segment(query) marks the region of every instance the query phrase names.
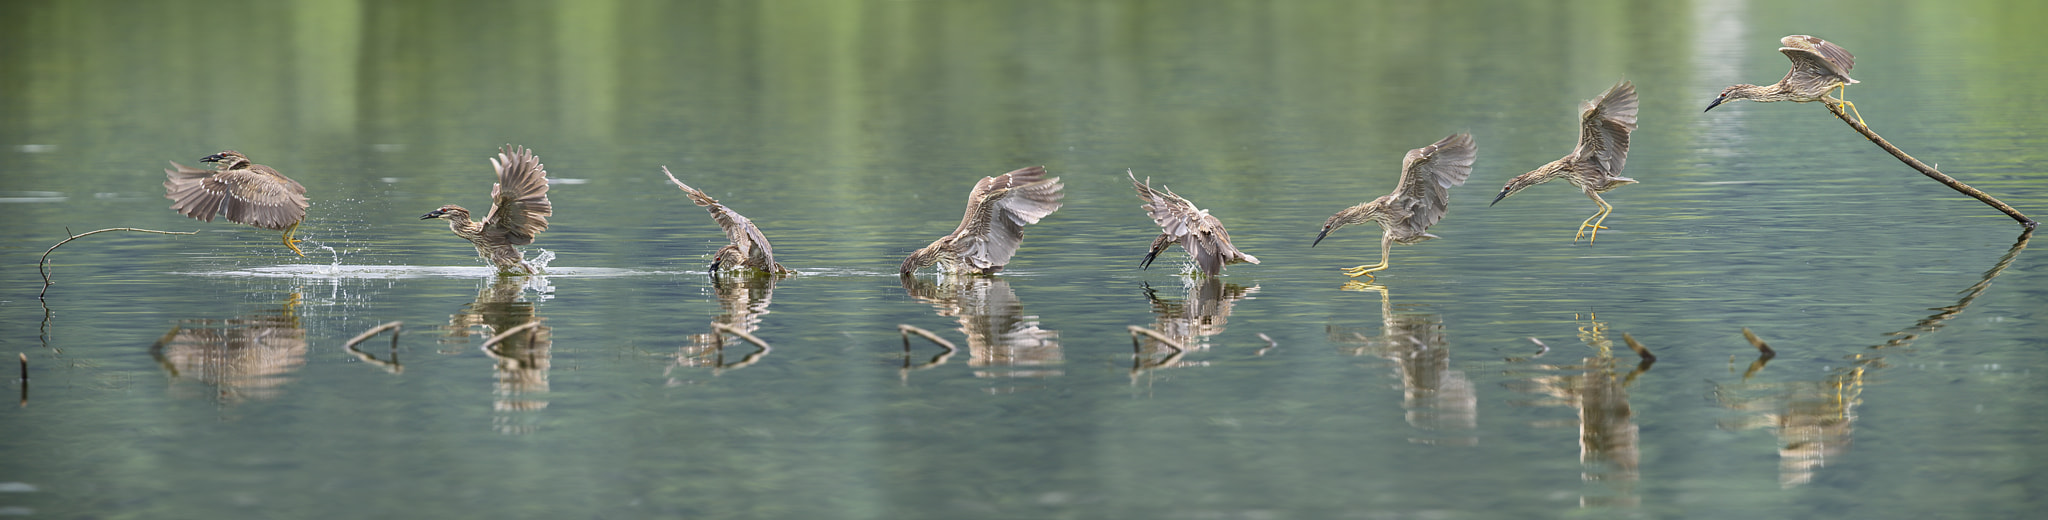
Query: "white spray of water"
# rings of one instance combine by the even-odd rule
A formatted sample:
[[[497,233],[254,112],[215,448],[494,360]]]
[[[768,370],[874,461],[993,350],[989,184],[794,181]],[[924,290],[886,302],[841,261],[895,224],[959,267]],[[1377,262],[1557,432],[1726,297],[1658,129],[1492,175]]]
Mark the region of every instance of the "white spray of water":
[[[544,272],[551,261],[556,258],[555,253],[541,248],[538,253],[531,259],[526,262],[534,267],[536,271]]]

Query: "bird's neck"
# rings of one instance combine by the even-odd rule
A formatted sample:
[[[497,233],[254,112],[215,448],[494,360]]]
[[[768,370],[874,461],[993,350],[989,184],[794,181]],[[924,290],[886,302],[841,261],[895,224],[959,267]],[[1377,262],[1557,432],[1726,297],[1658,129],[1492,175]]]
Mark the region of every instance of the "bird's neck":
[[[467,215],[455,215],[448,219],[450,228],[452,232],[460,237],[474,241],[482,237],[483,231],[483,225],[472,221]]]

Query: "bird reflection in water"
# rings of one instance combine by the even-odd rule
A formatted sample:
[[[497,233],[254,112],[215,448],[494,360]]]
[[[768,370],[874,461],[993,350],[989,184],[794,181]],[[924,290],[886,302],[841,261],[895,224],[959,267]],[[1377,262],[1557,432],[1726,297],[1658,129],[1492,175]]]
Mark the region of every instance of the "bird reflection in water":
[[[185,320],[176,325],[151,347],[150,353],[169,374],[175,383],[180,380],[198,381],[212,388],[213,397],[224,404],[278,396],[282,386],[291,380],[286,376],[304,365],[308,344],[296,310],[301,295],[293,292],[276,312],[264,312],[221,320]]]
[[[1210,348],[1209,339],[1222,333],[1235,303],[1258,292],[1259,286],[1248,287],[1225,283],[1217,277],[1183,279],[1182,299],[1163,299],[1157,290],[1148,285],[1143,289],[1157,320],[1148,333],[1133,333],[1134,358],[1131,374],[1135,385],[1140,375],[1156,369],[1206,365],[1207,361],[1184,361],[1185,354]]]
[[[1434,433],[1428,438],[1412,438],[1411,442],[1442,445],[1474,445],[1478,438],[1471,433],[1477,426],[1477,398],[1474,385],[1464,372],[1452,368],[1441,315],[1432,313],[1395,312],[1387,287],[1376,284],[1347,284],[1346,290],[1374,292],[1379,294],[1382,323],[1378,336],[1368,335],[1362,329],[1332,325],[1326,327],[1327,338],[1340,352],[1354,356],[1373,356],[1391,361],[1401,382],[1406,420],[1412,427]]]
[[[535,301],[522,298],[526,289],[533,288],[539,296],[533,299],[546,299],[552,290],[545,277],[515,276],[495,276],[477,295],[474,301],[450,316],[446,343],[466,343],[471,333],[487,339],[481,348],[494,362],[495,381],[493,409],[501,414],[493,418],[495,428],[501,433],[514,434],[530,433],[534,428],[531,418],[522,418],[519,413],[545,409],[549,402],[541,397],[549,391],[548,373],[551,366],[551,327],[542,324],[543,318],[537,315]]]
[[[1037,316],[1024,316],[1021,303],[1006,279],[966,276],[943,276],[933,279],[905,276],[900,279],[909,295],[936,308],[940,317],[956,317],[965,336],[970,358],[969,363],[977,377],[1054,377],[1064,375],[1056,366],[1064,362],[1056,331],[1040,329]]]
[[[1528,365],[1510,373],[1528,376],[1508,383],[1509,387],[1520,392],[1543,395],[1550,398],[1536,401],[1536,405],[1570,407],[1576,410],[1583,481],[1614,482],[1615,496],[1581,496],[1581,506],[1639,506],[1640,498],[1634,494],[1634,483],[1639,480],[1639,433],[1629,401],[1628,387],[1651,368],[1657,358],[1631,336],[1623,333],[1623,339],[1640,360],[1626,375],[1619,374],[1621,362],[1613,353],[1615,343],[1608,331],[1607,324],[1589,313],[1578,327],[1578,339],[1595,350],[1595,354],[1574,365],[1555,365],[1539,363],[1533,357],[1519,361]]]
[[[1951,320],[1966,310],[2019,255],[2028,245],[2033,229],[2025,229],[2005,254],[1972,285],[1962,290],[1956,303],[1931,309],[1936,312],[1901,330],[1886,333],[1887,341],[1868,347],[1845,358],[1846,363],[1817,380],[1774,382],[1748,382],[1775,353],[1761,335],[1745,329],[1743,334],[1762,354],[1739,383],[1715,386],[1714,394],[1721,406],[1743,413],[1740,417],[1721,422],[1722,428],[1733,430],[1772,429],[1779,441],[1781,487],[1790,489],[1812,482],[1815,473],[1830,460],[1844,454],[1853,442],[1853,430],[1867,373],[1885,367],[1883,351],[1906,346],[1923,336],[1942,329]]]
[[[762,316],[768,314],[774,286],[782,277],[767,274],[749,275],[713,275],[712,282],[722,310],[711,322],[706,333],[690,335],[688,344],[678,349],[671,364],[664,372],[669,387],[688,383],[673,376],[676,368],[710,368],[715,376],[725,370],[734,370],[754,364],[770,352],[769,348],[751,335],[759,328]],[[728,343],[728,335],[738,336],[756,342],[755,347],[748,353],[735,359],[728,359],[725,349]]]

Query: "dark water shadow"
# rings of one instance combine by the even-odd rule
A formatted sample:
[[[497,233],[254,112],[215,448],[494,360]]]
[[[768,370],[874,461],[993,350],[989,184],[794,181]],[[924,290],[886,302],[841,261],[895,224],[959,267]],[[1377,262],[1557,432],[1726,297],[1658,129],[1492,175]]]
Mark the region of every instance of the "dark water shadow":
[[[965,335],[970,365],[975,376],[989,378],[1037,378],[1062,376],[1063,372],[1059,367],[1064,361],[1057,331],[1041,329],[1037,317],[1023,314],[1023,305],[1006,279],[974,276],[941,276],[936,279],[905,276],[899,278],[910,296],[933,306],[939,316],[956,318],[959,332]]]
[[[1188,361],[1184,358],[1191,353],[1210,349],[1209,339],[1224,332],[1234,305],[1259,291],[1259,286],[1248,287],[1225,283],[1215,276],[1185,279],[1179,299],[1162,297],[1157,289],[1144,285],[1144,292],[1155,318],[1153,326],[1148,329],[1133,331],[1133,362],[1130,373],[1134,385],[1139,383],[1141,377],[1159,369],[1207,365],[1208,361]]]
[[[1411,427],[1428,432],[1428,436],[1410,438],[1411,442],[1422,444],[1464,446],[1477,444],[1478,399],[1474,385],[1464,372],[1452,367],[1450,345],[1446,337],[1442,315],[1434,313],[1396,312],[1387,287],[1375,284],[1346,284],[1345,290],[1372,292],[1380,296],[1380,326],[1377,335],[1367,334],[1371,329],[1326,325],[1327,338],[1343,355],[1380,357],[1392,363],[1403,392],[1402,404],[1406,421]]]
[[[1630,335],[1622,334],[1627,347],[1636,353],[1636,363],[1624,373],[1625,361],[1615,353],[1615,343],[1607,323],[1588,313],[1578,326],[1576,339],[1594,350],[1594,355],[1580,358],[1576,364],[1550,364],[1538,362],[1535,356],[1510,359],[1509,375],[1516,377],[1504,385],[1515,391],[1542,397],[1521,403],[1527,406],[1549,406],[1572,408],[1576,413],[1575,420],[1568,423],[1543,423],[1538,425],[1577,429],[1583,481],[1611,483],[1607,493],[1580,495],[1580,507],[1611,506],[1630,507],[1640,505],[1642,499],[1636,494],[1635,483],[1640,480],[1640,428],[1634,423],[1629,388],[1654,365],[1656,358]],[[1529,338],[1548,352],[1549,348],[1536,338]]]
[[[527,288],[534,288],[538,294],[546,294],[548,284],[545,276],[495,276],[479,291],[474,300],[450,316],[443,344],[466,344],[470,335],[487,338],[479,348],[493,360],[494,381],[493,428],[501,433],[516,434],[532,433],[539,419],[532,414],[550,405],[544,396],[549,393],[552,343],[551,327],[543,324],[545,318],[539,315],[534,301],[522,297]]]
[[[1777,382],[1749,382],[1783,346],[1773,347],[1767,343],[1768,331],[1755,334],[1744,328],[1744,335],[1762,352],[1738,383],[1713,385],[1713,397],[1722,407],[1740,413],[1737,417],[1721,421],[1721,428],[1736,431],[1770,429],[1779,440],[1780,486],[1787,489],[1811,483],[1816,473],[1832,459],[1844,455],[1853,444],[1861,391],[1870,372],[1886,368],[1884,353],[1909,347],[1914,341],[1939,330],[1964,311],[1991,286],[1993,281],[2017,259],[2030,242],[2033,229],[2024,230],[2011,247],[1973,284],[1959,291],[1955,303],[1929,309],[1935,312],[1905,328],[1881,334],[1889,340],[1863,348],[1845,358],[1846,363],[1818,379]]]
[[[293,292],[275,312],[263,312],[219,320],[182,320],[150,347],[150,354],[171,378],[174,390],[181,387],[180,382],[193,381],[207,387],[211,398],[225,404],[277,397],[290,379],[290,374],[303,367],[309,347],[305,331],[296,312],[301,295]]]
[[[772,348],[752,334],[760,329],[761,318],[768,314],[774,287],[783,277],[763,274],[715,273],[711,274],[711,281],[722,311],[711,320],[706,332],[690,335],[687,344],[678,348],[670,364],[663,373],[669,387],[688,383],[674,375],[676,368],[707,368],[716,376],[727,370],[736,370],[755,364],[772,352]],[[754,345],[736,358],[728,358],[729,337],[746,340]]]

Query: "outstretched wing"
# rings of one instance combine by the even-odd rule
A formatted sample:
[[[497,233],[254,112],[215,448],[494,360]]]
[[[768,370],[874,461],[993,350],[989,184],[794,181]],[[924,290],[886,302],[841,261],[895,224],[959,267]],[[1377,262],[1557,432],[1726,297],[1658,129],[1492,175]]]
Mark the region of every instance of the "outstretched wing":
[[[492,194],[493,202],[490,212],[483,222],[484,236],[501,238],[510,244],[525,245],[532,243],[535,235],[548,227],[547,217],[552,215],[552,206],[547,194],[549,188],[544,167],[533,153],[523,147],[507,145],[491,161],[499,181],[494,185]]]
[[[979,269],[1005,266],[1021,244],[1023,226],[1036,223],[1061,207],[1063,185],[1057,177],[1046,179],[1043,167],[1033,166],[981,180],[970,194],[968,210],[957,233],[961,233],[960,240],[966,241],[965,258],[969,264]]]
[[[249,169],[219,170],[192,168],[172,161],[173,168],[166,170],[166,197],[174,202],[171,208],[187,216],[209,222],[217,215],[224,215],[230,221],[273,230],[282,230],[303,220],[308,204],[303,186],[265,165],[251,165]]]
[[[1476,145],[1469,134],[1460,133],[1449,136],[1431,145],[1409,151],[1404,159],[1402,176],[1393,195],[1397,201],[1410,209],[1410,215],[1404,223],[1418,233],[1439,221],[1445,213],[1449,202],[1448,188],[1462,184],[1469,178],[1476,155]]]
[[[1227,231],[1219,220],[1168,189],[1154,190],[1149,185],[1149,178],[1143,182],[1138,181],[1132,172],[1126,171],[1141,199],[1146,201],[1143,207],[1151,218],[1162,228],[1161,240],[1169,238],[1178,242],[1195,261],[1204,274],[1212,276],[1220,273],[1225,265],[1234,262],[1258,263],[1257,259],[1236,250],[1230,242]]]
[[[731,243],[741,249],[745,254],[748,267],[772,271],[776,263],[773,257],[772,248],[765,236],[750,220],[725,206],[703,192],[687,185],[675,177],[664,165],[662,170],[672,183],[681,189],[698,206],[705,207],[712,217],[719,225]]]
[[[1790,35],[1781,39],[1781,52],[1787,55],[1795,64],[1795,68],[1803,66],[1818,74],[1832,74],[1848,78],[1848,74],[1854,65],[1853,55],[1840,46],[1816,37],[1804,35]]]
[[[1577,162],[1597,164],[1607,175],[1617,175],[1622,171],[1628,151],[1631,132],[1637,127],[1638,98],[1631,82],[1623,81],[1610,88],[1599,97],[1588,101],[1582,106],[1581,119],[1581,133],[1578,144],[1573,154]]]

